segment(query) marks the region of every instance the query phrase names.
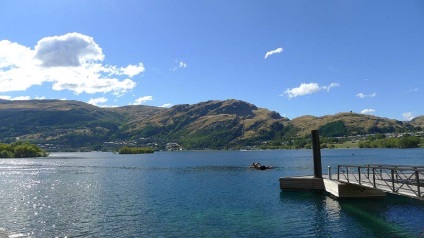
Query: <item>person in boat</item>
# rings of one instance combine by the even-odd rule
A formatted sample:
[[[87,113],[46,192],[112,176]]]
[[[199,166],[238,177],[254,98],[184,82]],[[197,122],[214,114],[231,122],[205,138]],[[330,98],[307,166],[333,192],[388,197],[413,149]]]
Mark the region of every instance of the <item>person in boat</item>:
[[[252,168],[258,169],[261,170],[270,169],[273,167],[269,166],[267,166],[261,165],[258,161],[258,163],[253,162],[251,166],[249,167]]]

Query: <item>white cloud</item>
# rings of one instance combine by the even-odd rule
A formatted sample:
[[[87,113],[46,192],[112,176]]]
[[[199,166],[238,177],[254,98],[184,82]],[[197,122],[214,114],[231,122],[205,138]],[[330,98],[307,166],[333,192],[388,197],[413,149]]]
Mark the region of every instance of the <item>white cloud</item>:
[[[91,99],[87,102],[90,104],[97,106],[100,104],[106,103],[108,100],[108,99],[104,97],[99,97],[101,98],[89,98]]]
[[[43,67],[77,67],[91,62],[102,61],[104,57],[102,50],[94,41],[93,38],[88,36],[77,33],[68,33],[68,34],[60,36],[45,37],[39,41],[35,47],[35,58],[41,60]]]
[[[167,103],[160,106],[161,107],[169,108],[173,106],[173,104]]]
[[[284,93],[290,98],[295,98],[293,97],[301,96],[314,93],[319,91],[320,89],[319,85],[316,83],[307,83],[309,84],[302,83],[299,87],[290,89],[287,89]]]
[[[371,94],[367,94],[369,95],[362,93],[358,93],[356,96],[360,98],[373,97],[377,96],[378,95],[374,92]]]
[[[153,97],[151,96],[142,96],[144,97],[140,97],[137,99],[135,101],[132,105],[139,105],[143,104],[148,101],[152,101],[153,99]]]
[[[375,110],[373,109],[365,109],[360,112],[362,114],[371,114],[375,113]]]
[[[320,91],[323,90],[330,91],[332,88],[340,86],[338,83],[331,83],[330,85],[326,86],[319,86],[319,84],[315,83],[302,83],[299,87],[290,89],[288,89],[283,93],[286,94],[288,98],[293,98],[298,96],[302,96],[315,93]]]
[[[93,38],[79,33],[70,33],[60,36],[45,37],[39,41],[33,50],[27,47],[5,40],[0,41],[0,92],[23,91],[35,85],[40,85],[44,83],[52,83],[52,90],[68,90],[72,91],[76,94],[87,93],[112,93],[115,95],[121,95],[133,89],[137,85],[131,78],[139,74],[145,70],[142,63],[120,67],[112,65],[103,65],[102,62],[105,57],[100,47],[94,42]]]
[[[129,76],[130,77],[132,77],[136,75],[140,74],[140,73],[145,71],[144,65],[141,63],[137,64],[139,65],[129,65],[126,67],[121,67],[121,69],[122,73]]]
[[[7,100],[29,100],[31,99],[30,96],[20,96],[16,97],[6,96],[0,96],[0,99]]]
[[[280,53],[283,52],[283,48],[277,48],[277,49],[266,52],[266,53],[264,58],[266,59],[270,56],[274,54]]]
[[[0,43],[0,68],[1,70],[6,69],[11,69],[25,65],[27,63],[32,60],[33,56],[31,49],[27,47],[19,45],[19,44],[11,42],[7,40],[1,40]]]
[[[408,121],[412,120],[415,116],[414,116],[412,112],[406,112],[402,114],[403,118]]]

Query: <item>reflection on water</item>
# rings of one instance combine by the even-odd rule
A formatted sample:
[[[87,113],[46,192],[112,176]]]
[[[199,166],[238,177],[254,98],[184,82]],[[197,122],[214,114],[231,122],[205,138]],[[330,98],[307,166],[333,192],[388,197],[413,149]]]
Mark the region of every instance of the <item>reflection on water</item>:
[[[336,199],[326,195],[325,192],[293,191],[283,191],[280,196],[281,200],[281,204],[285,209],[290,210],[297,208],[295,215],[303,214],[302,222],[304,226],[300,226],[298,220],[291,221],[290,230],[306,229],[315,236],[322,237],[334,236],[335,237],[414,237],[422,235],[423,225],[420,221],[423,217],[424,211],[424,205],[419,201],[414,201],[409,198],[400,198],[400,202],[409,204],[411,207],[408,209],[394,212],[393,209],[397,209],[399,198],[395,198],[391,197],[387,199]],[[408,228],[406,224],[397,220],[393,220],[394,216],[398,216],[400,211],[400,216],[407,216],[410,223],[416,224]],[[416,216],[408,210],[415,209]],[[290,235],[302,236],[302,232],[299,234],[293,233]],[[415,221],[410,221],[412,217]]]
[[[411,221],[411,217],[420,221],[424,220],[424,202],[390,195],[383,200],[335,200],[324,193],[280,191],[278,178],[282,176],[311,174],[313,170],[311,165],[310,150],[297,151],[156,153],[152,155],[131,155],[123,156],[110,153],[55,153],[48,159],[14,159],[0,160],[0,237],[5,234],[21,237],[73,237],[77,236],[90,237],[271,237],[341,237],[418,236],[424,229],[424,223]],[[350,151],[326,151],[323,166],[339,163],[335,159],[351,157]],[[248,168],[253,161],[272,166],[272,170],[261,171]],[[357,161],[367,160],[359,152],[355,152]]]

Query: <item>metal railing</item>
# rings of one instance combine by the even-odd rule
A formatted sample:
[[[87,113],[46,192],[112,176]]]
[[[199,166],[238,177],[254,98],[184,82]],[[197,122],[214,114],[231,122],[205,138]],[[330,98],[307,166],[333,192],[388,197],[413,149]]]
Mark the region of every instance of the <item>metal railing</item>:
[[[422,190],[421,187],[424,187],[424,166],[396,165],[372,164],[365,165],[338,165],[337,170],[337,180],[361,185],[378,189],[398,194],[421,198],[424,198],[424,193],[420,191]]]

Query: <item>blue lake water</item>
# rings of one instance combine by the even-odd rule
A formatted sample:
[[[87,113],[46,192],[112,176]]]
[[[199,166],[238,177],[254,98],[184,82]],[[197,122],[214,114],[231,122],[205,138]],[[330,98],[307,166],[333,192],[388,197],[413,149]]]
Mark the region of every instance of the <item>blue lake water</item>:
[[[98,152],[86,153],[54,153],[44,159],[0,159],[0,237],[7,235],[14,237],[419,237],[424,236],[424,201],[392,195],[376,200],[349,199],[337,200],[323,193],[309,192],[282,192],[279,188],[279,177],[298,175],[313,175],[312,150],[266,151],[172,152],[161,152],[143,155],[122,155]],[[424,165],[424,149],[339,149],[321,151],[324,174],[328,165],[377,163],[382,164]],[[271,170],[260,171],[248,168],[253,161],[276,167]]]

